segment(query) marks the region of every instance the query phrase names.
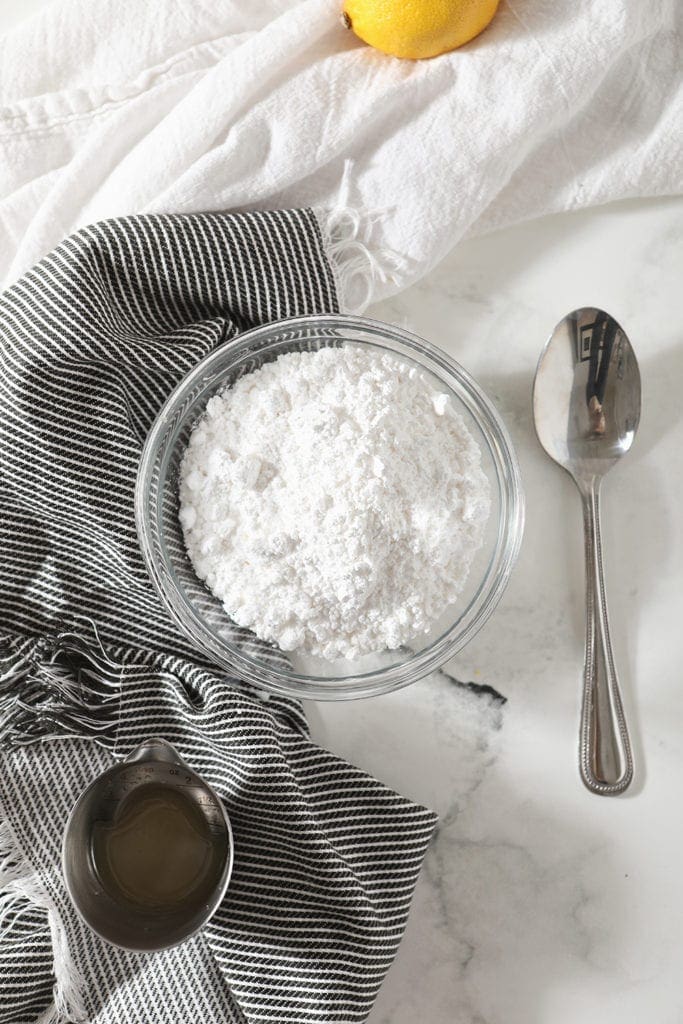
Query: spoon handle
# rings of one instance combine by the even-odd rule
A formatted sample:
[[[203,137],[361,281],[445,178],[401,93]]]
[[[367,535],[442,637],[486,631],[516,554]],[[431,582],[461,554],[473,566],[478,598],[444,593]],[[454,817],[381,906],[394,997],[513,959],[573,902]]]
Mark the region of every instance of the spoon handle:
[[[579,754],[581,779],[591,792],[601,795],[616,795],[626,790],[633,779],[633,762],[630,741],[615,668],[610,638],[603,569],[600,519],[599,480],[594,479],[581,488],[583,504],[586,569],[586,642],[583,697],[581,711]]]

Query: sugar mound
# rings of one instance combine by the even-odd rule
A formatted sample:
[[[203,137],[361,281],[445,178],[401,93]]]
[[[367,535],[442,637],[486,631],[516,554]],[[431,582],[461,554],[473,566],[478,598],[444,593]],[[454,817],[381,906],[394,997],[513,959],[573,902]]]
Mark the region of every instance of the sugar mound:
[[[447,394],[436,392],[417,370],[391,355],[377,354],[358,345],[285,355],[238,380],[233,387],[212,398],[190,437],[180,472],[180,519],[189,556],[196,571],[235,622],[285,650],[331,658],[350,658],[402,645],[423,632],[457,599],[482,540],[490,506],[488,481],[482,469],[479,447]]]

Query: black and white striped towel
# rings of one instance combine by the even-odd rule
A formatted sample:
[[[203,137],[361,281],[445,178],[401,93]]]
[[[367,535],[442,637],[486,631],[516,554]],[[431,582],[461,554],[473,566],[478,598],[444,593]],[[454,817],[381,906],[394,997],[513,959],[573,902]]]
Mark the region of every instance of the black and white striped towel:
[[[97,1024],[182,1024],[364,1021],[400,940],[420,865],[434,825],[434,817],[310,741],[300,705],[283,698],[264,700],[202,661],[173,626],[151,588],[137,548],[133,514],[134,484],[141,447],[155,414],[174,385],[213,346],[250,327],[284,317],[338,309],[337,289],[315,214],[304,210],[253,214],[133,217],[94,225],[69,238],[0,298],[0,616],[0,1023],[88,1020]],[[140,956],[108,947],[84,928],[69,905],[59,870],[60,841],[68,811],[90,779],[151,734],[164,735],[223,796],[233,823],[236,847],[234,871],[226,900],[200,936],[173,950]]]

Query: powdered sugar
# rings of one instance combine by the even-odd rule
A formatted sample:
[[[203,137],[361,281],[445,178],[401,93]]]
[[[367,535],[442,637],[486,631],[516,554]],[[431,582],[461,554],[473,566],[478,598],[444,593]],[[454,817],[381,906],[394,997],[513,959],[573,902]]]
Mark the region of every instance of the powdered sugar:
[[[194,429],[181,467],[180,518],[188,552],[196,571],[236,622],[287,650],[333,658],[350,658],[403,644],[426,630],[459,595],[482,537],[489,512],[489,490],[478,446],[447,394],[435,391],[412,366],[358,345],[285,355],[238,380],[232,388],[209,400],[205,414]]]

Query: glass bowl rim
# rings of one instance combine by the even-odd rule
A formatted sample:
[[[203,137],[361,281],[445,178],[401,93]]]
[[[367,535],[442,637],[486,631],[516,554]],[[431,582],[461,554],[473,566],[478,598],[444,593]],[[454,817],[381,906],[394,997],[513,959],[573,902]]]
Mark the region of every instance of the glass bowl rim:
[[[401,328],[363,316],[339,314],[314,314],[276,321],[248,330],[217,345],[191,369],[172,391],[158,413],[147,436],[139,461],[134,501],[136,525],[141,552],[153,586],[174,621],[197,650],[226,671],[251,684],[283,696],[319,700],[342,700],[366,697],[402,688],[437,670],[466,645],[490,617],[505,590],[521,546],[524,526],[524,498],[517,458],[509,434],[498,411],[468,371],[437,346]],[[456,394],[475,421],[486,442],[495,467],[500,503],[498,530],[495,549],[483,577],[471,600],[450,627],[433,643],[399,663],[369,671],[327,677],[304,674],[263,665],[234,649],[210,632],[199,615],[178,588],[168,586],[170,568],[167,561],[165,574],[160,573],[152,541],[150,514],[151,475],[165,428],[184,396],[201,379],[208,379],[213,365],[222,361],[228,348],[236,354],[260,339],[276,344],[284,333],[327,328],[375,334],[413,350],[427,363],[426,369],[445,381],[452,390],[453,377],[468,399]],[[342,340],[364,344],[368,339],[350,337]]]

